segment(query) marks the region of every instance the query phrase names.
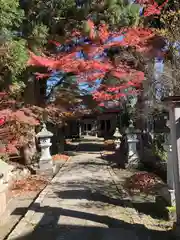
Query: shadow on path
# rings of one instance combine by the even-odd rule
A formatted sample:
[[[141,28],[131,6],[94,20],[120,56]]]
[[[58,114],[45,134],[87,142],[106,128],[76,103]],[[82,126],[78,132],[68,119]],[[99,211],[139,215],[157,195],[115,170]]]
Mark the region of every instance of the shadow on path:
[[[45,206],[43,207],[34,204],[35,210],[37,212],[43,213],[43,216],[39,223],[33,228],[32,232],[27,233],[26,235],[11,239],[18,240],[37,240],[41,239],[46,240],[80,240],[78,239],[87,240],[124,240],[125,238],[129,240],[146,240],[158,240],[161,238],[164,240],[169,240],[173,239],[171,232],[163,231],[165,232],[149,230],[142,225],[134,224],[130,224],[108,216],[103,216],[86,212]],[[103,224],[107,226],[107,228],[103,227],[73,225],[69,223],[61,223],[61,218],[63,216],[92,221],[94,222]],[[23,209],[18,207],[13,214],[19,214]]]
[[[100,215],[104,210],[103,206],[110,205],[128,207],[131,200],[125,199],[121,193],[117,191],[117,189],[111,178],[105,178],[101,177],[101,169],[103,172],[103,166],[109,165],[109,161],[112,161],[112,155],[110,160],[103,161],[102,159],[94,158],[87,161],[72,164],[72,170],[67,168],[67,170],[73,174],[80,174],[80,180],[66,177],[60,184],[54,183],[52,195],[47,197],[57,199],[60,207],[44,206],[34,203],[31,209],[36,213],[32,219],[25,218],[24,223],[28,220],[27,225],[19,224],[17,227],[23,232],[23,227],[26,235],[13,238],[9,238],[9,240],[89,240],[157,240],[161,239],[166,240],[174,240],[171,231],[161,231],[151,230],[140,224],[131,224],[118,219],[117,214],[115,218],[107,215]],[[77,152],[99,153],[105,149],[104,144],[92,142],[82,142],[78,148]],[[68,203],[65,208],[61,207],[70,199],[80,200],[81,198],[89,201],[77,201],[79,210],[66,209],[68,205]],[[21,208],[18,208],[11,214],[18,215],[25,209]],[[90,213],[92,206],[95,207],[100,208],[102,211],[96,209],[97,213]],[[143,211],[141,203],[134,205],[135,208]],[[82,171],[87,172],[87,177],[85,174],[83,179],[81,173]],[[42,214],[42,219],[35,219],[40,216],[37,214]],[[149,208],[148,203],[144,208]],[[92,175],[94,171],[96,174]],[[35,220],[36,224],[32,222]],[[45,204],[48,205],[47,201]]]
[[[91,142],[82,142],[79,146],[77,150],[77,152],[88,152],[86,153],[91,152],[95,152],[99,153],[99,152],[104,150],[105,149],[105,145],[103,143],[101,144],[102,143]]]
[[[104,154],[102,155],[103,161],[104,159],[107,163],[107,164],[111,165],[112,168],[120,168],[125,169],[125,165],[127,162],[127,157],[125,153],[124,153],[119,149],[117,150],[116,150],[110,154]]]
[[[131,200],[125,200],[119,199],[123,197],[118,194],[114,192],[116,191],[111,191],[111,194],[114,195],[114,198],[106,195],[97,191],[95,192],[90,191],[92,190],[84,190],[80,189],[82,190],[68,190],[57,192],[55,192],[56,196],[62,199],[86,199],[89,203],[91,200],[91,204],[92,206],[92,201],[94,202],[93,204],[96,205],[96,202],[100,202],[103,207],[103,204],[110,204],[115,206],[119,206],[128,207],[128,202]],[[87,207],[87,203],[86,205],[84,204],[85,207]],[[115,190],[117,191],[116,188]],[[101,190],[100,188],[99,190]],[[98,205],[100,205],[99,203]]]
[[[160,205],[155,202],[151,202],[151,201],[148,202],[146,198],[142,199],[141,198],[141,202],[137,202],[131,199],[124,193],[117,192],[117,189],[107,185],[106,187],[102,186],[103,187],[98,186],[98,189],[94,189],[94,191],[93,191],[89,189],[83,190],[82,189],[78,190],[67,190],[55,192],[56,196],[61,199],[84,199],[88,200],[88,202],[82,204],[82,207],[91,208],[92,206],[92,201],[94,205],[95,206],[101,208],[105,205],[109,205],[120,206],[125,208],[130,206],[131,205],[140,213],[144,213],[142,214],[148,215],[155,219],[159,219],[167,221],[169,220],[169,215],[165,205],[162,204]],[[110,196],[106,195],[105,191],[109,191],[108,192]]]
[[[155,219],[167,220],[169,219],[169,215],[167,210],[165,204],[160,204],[151,199],[146,198],[142,199],[141,197],[136,196],[135,199],[124,200],[119,192],[119,197],[112,188],[112,183],[108,183],[103,181],[101,183],[100,179],[96,181],[94,180],[88,184],[83,181],[80,186],[72,182],[71,185],[68,181],[67,185],[73,190],[59,191],[56,191],[56,195],[60,198],[65,199],[85,199],[89,201],[94,201],[94,204],[99,207],[105,204],[111,204],[117,206],[122,206],[127,207],[130,201],[133,206],[138,212],[143,214],[148,215]],[[101,154],[101,156],[104,161],[96,159],[96,161],[89,161],[79,162],[77,167],[81,169],[85,170],[87,169],[92,171],[90,172],[95,172],[102,167],[110,166],[113,168],[124,169],[124,165],[126,161],[124,155],[125,154],[120,153],[120,149],[115,151],[110,151],[109,154]],[[87,152],[85,151],[101,153],[102,150],[106,150],[104,144],[99,144],[93,141],[86,142],[81,142],[79,148],[76,152]],[[128,174],[124,174],[125,179],[122,179],[121,180],[121,184],[128,178]],[[106,189],[110,194],[111,192],[111,196],[108,196],[104,193]],[[80,188],[80,190],[74,190],[76,188]],[[84,207],[91,207],[87,205]],[[122,172],[120,172],[121,176],[122,177]],[[89,189],[93,189],[93,193],[91,190]],[[61,186],[58,187],[61,189]],[[84,188],[84,190],[81,189]]]

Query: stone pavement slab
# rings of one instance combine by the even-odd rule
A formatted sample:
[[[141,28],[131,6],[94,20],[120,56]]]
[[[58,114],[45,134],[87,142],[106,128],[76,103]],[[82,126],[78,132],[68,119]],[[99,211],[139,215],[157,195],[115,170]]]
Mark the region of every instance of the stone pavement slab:
[[[91,240],[140,240],[155,240],[161,238],[167,240],[171,239],[169,233],[165,231],[155,231],[148,229],[138,220],[136,224],[135,217],[139,218],[138,213],[126,203],[130,201],[125,194],[117,189],[118,178],[114,179],[106,161],[101,158],[96,145],[96,153],[81,153],[71,158],[64,166],[61,170],[39,196],[25,216],[19,223],[9,236],[7,240],[21,240],[25,239],[42,240]],[[18,214],[21,209],[17,208],[14,214]]]

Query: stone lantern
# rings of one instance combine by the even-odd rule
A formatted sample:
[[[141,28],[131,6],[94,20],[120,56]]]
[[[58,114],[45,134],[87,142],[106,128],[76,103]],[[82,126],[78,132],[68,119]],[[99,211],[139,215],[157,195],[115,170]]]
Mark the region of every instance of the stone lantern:
[[[39,166],[40,170],[45,171],[45,172],[49,170],[52,171],[52,158],[50,152],[50,148],[52,144],[51,142],[51,138],[53,135],[54,134],[49,131],[48,131],[45,124],[44,123],[42,129],[36,136],[39,140],[39,145],[41,149],[41,155],[39,161]]]
[[[130,122],[129,126],[125,132],[126,132],[128,148],[128,161],[126,165],[126,167],[131,168],[138,168],[139,166],[139,160],[140,162],[139,155],[137,149],[137,143],[139,142],[138,137],[138,133],[140,133],[140,131],[136,130],[133,124],[133,122],[131,119]]]
[[[120,147],[120,143],[121,143],[120,139],[122,136],[120,133],[119,128],[118,130],[117,126],[115,132],[113,136],[115,137],[115,141],[116,149],[119,149]]]

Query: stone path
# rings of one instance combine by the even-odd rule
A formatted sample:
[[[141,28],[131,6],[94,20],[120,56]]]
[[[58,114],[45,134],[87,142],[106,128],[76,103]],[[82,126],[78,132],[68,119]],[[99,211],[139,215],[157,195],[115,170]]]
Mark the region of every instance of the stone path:
[[[168,232],[148,229],[144,224],[139,215],[132,207],[129,199],[121,186],[119,179],[110,168],[105,160],[102,160],[100,155],[101,145],[95,147],[91,152],[87,153],[82,152],[83,148],[81,143],[79,153],[70,160],[56,176],[53,180],[51,184],[47,186],[34,203],[23,219],[19,223],[9,236],[7,240],[26,240],[30,239],[37,240],[43,239],[44,240],[121,240],[127,239],[128,240],[155,240],[161,238],[166,240],[172,239]],[[23,209],[17,208],[14,214],[18,214]]]

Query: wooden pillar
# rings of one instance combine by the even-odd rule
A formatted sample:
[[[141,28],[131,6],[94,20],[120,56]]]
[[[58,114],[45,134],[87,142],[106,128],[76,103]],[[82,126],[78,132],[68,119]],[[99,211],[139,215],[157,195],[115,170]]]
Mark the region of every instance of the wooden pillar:
[[[176,207],[176,215],[177,219],[176,223],[180,226],[180,176],[179,172],[180,160],[180,136],[178,136],[180,131],[178,122],[179,124],[180,114],[180,108],[175,106],[175,103],[171,103],[169,106],[170,124],[171,135],[172,147],[172,154],[173,162],[172,160],[173,167],[174,183],[175,189]]]
[[[172,161],[173,173],[174,183],[175,193],[176,213],[176,221],[175,225],[179,236],[180,234],[180,96],[170,96],[163,99],[163,102],[168,103],[169,112],[170,134],[172,149]]]
[[[168,102],[169,112],[169,118],[171,138],[172,152],[172,160],[173,172],[174,184],[175,194],[176,214],[176,221],[174,227],[175,233],[179,238],[180,236],[180,96],[170,96],[163,99],[163,101],[167,104]]]

